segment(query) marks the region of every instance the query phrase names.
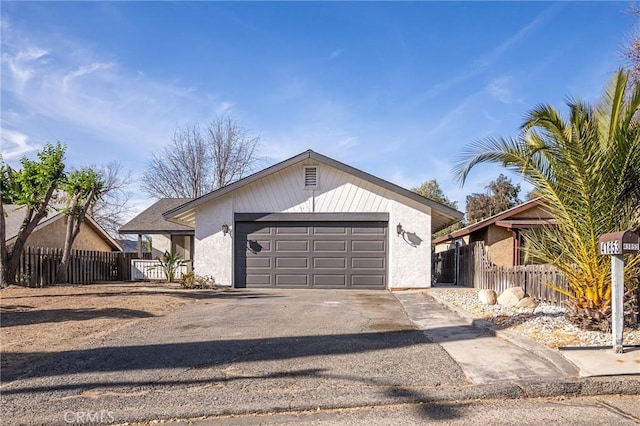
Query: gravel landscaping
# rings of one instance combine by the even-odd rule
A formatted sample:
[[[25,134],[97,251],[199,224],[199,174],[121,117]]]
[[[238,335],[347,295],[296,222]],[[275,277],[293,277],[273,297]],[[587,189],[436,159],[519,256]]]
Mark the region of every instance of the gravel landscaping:
[[[524,308],[519,309],[506,307],[499,305],[484,305],[479,301],[477,296],[478,290],[466,288],[432,288],[428,293],[434,297],[445,301],[465,311],[475,318],[487,320],[502,328],[508,328],[551,348],[567,346],[611,346],[611,333],[581,330],[564,319],[565,307],[548,304],[540,304],[536,309]],[[625,345],[640,345],[640,322],[625,327],[623,340]]]

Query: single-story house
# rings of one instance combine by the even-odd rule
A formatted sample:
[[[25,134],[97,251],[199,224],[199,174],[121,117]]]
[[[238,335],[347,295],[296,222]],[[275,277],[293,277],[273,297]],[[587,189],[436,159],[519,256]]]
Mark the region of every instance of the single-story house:
[[[42,219],[28,238],[25,247],[64,248],[67,222],[65,214],[53,210],[49,215]],[[72,249],[77,250],[100,251],[122,251],[120,244],[111,237],[97,222],[87,215],[80,227],[80,231],[73,244]],[[2,206],[5,212],[6,240],[8,246],[12,246],[23,223],[25,212],[25,206],[6,204]]]
[[[193,237],[194,235],[194,230],[193,226],[168,221],[163,217],[163,213],[182,205],[193,199],[190,198],[165,198],[159,200],[139,214],[126,224],[119,229],[119,233],[124,234],[133,234],[138,236],[138,241],[137,250],[140,257],[142,257],[142,236],[147,235],[151,237],[151,248],[152,258],[156,259],[167,251],[174,254],[180,254],[183,259],[191,260],[192,256],[194,243]]]
[[[166,210],[162,218],[193,232],[192,258],[196,274],[214,276],[216,284],[237,287],[388,289],[429,287],[431,283],[431,234],[458,221],[464,216],[461,212],[343,163],[309,150],[210,193]],[[125,231],[135,228],[126,224]],[[147,228],[136,231],[148,232]]]
[[[483,241],[492,263],[498,266],[515,266],[525,264],[525,240],[523,236],[527,230],[536,227],[553,225],[556,221],[544,207],[544,199],[537,198],[521,204],[446,235],[434,239],[435,252],[441,252],[454,248],[456,244],[461,245],[467,245],[479,241]]]

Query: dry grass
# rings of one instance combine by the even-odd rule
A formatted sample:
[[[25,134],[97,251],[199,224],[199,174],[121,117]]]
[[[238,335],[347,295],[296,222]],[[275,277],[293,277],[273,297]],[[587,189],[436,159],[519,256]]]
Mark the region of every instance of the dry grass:
[[[7,372],[20,371],[28,367],[32,362],[48,353],[71,350],[110,333],[132,322],[168,313],[187,303],[193,302],[212,294],[213,290],[181,290],[177,284],[143,283],[107,284],[54,286],[43,288],[26,288],[13,286],[0,290],[0,341],[2,357],[1,368]]]

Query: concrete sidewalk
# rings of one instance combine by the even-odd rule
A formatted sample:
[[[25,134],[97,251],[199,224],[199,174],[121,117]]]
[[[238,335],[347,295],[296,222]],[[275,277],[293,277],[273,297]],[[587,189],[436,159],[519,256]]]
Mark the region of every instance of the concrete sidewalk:
[[[409,317],[425,334],[429,338],[442,346],[461,367],[468,378],[476,385],[508,381],[524,381],[558,379],[576,377],[579,371],[558,353],[533,342],[526,347],[498,337],[485,328],[476,326],[473,320],[459,315],[423,292],[409,291],[394,294],[403,306]]]
[[[614,354],[610,347],[569,347],[556,351],[510,330],[500,329],[490,322],[477,318],[432,294],[416,292],[396,294],[412,320],[424,330],[426,335],[440,343],[461,366],[469,378],[476,383],[489,383],[496,380],[513,378],[526,379],[564,378],[583,377],[640,375],[640,346],[626,346],[624,354]],[[457,334],[462,333],[477,341],[472,343],[443,332],[443,325],[448,322],[453,325],[467,325],[457,329]],[[552,365],[553,375],[537,368],[541,365]],[[487,352],[495,355],[487,357]]]

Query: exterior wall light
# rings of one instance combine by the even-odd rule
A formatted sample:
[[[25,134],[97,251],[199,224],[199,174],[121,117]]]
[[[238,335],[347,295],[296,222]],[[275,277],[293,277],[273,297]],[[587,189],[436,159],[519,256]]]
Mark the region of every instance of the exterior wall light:
[[[221,226],[221,231],[223,232],[223,236],[227,235],[228,234],[230,229],[228,223],[227,225],[226,223]]]
[[[399,222],[396,228],[396,230],[398,235],[404,235],[405,232],[401,224]]]

